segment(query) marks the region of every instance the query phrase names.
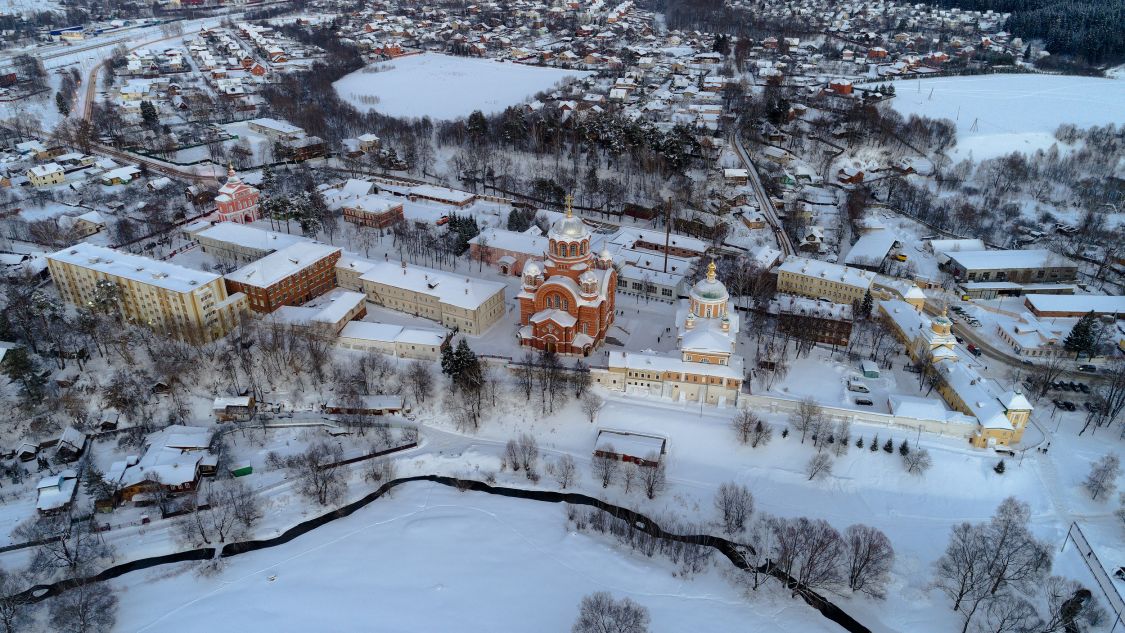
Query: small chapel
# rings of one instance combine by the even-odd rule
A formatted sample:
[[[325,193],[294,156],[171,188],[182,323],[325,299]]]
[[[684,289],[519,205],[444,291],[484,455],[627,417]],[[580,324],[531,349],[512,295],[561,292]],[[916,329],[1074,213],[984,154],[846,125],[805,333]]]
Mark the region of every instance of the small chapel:
[[[587,356],[603,342],[614,319],[615,295],[617,276],[610,253],[604,250],[596,258],[591,249],[591,232],[585,223],[573,214],[571,197],[567,195],[565,216],[553,224],[548,233],[548,250],[543,260],[529,260],[523,267],[521,292],[517,296],[520,307],[520,325],[518,335],[521,345],[555,353]]]

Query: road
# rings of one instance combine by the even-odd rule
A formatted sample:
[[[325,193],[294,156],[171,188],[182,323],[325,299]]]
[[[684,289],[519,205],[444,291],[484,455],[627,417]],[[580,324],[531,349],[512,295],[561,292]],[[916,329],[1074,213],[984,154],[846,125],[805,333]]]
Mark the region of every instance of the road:
[[[758,173],[743,145],[738,130],[739,126],[737,121],[732,126],[733,130],[730,136],[730,141],[749,176],[749,181],[758,201],[759,209],[771,226],[779,247],[785,257],[789,257],[795,253],[791,240],[784,230],[780,220],[776,215],[776,211],[765,190]]]

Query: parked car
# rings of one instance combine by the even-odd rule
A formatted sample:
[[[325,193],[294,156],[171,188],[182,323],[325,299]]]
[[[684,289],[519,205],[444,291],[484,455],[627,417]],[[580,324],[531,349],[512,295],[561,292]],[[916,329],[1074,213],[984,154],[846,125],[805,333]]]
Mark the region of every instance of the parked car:
[[[1097,369],[1094,365],[1088,364],[1083,364],[1078,366],[1078,370],[1084,372],[1096,373]]]
[[[1064,404],[1067,411],[1074,411],[1077,409],[1076,405],[1072,402],[1068,401],[1064,401]]]
[[[1080,391],[1085,394],[1089,394],[1091,391],[1090,387],[1087,384],[1083,383],[1079,383],[1078,386]]]
[[[854,400],[856,404],[862,406],[873,406],[873,401],[865,398],[861,398],[861,399]]]

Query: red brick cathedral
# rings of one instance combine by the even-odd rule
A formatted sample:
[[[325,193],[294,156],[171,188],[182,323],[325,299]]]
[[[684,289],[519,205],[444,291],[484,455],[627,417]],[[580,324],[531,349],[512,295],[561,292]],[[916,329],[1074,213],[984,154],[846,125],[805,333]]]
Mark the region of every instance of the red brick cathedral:
[[[564,354],[589,355],[592,350],[601,344],[614,320],[616,275],[610,254],[604,250],[596,259],[591,250],[591,233],[581,219],[574,216],[568,195],[565,217],[556,222],[548,232],[549,246],[545,261],[528,261],[523,268],[522,289],[518,296],[520,307],[520,327],[518,335],[522,345]]]

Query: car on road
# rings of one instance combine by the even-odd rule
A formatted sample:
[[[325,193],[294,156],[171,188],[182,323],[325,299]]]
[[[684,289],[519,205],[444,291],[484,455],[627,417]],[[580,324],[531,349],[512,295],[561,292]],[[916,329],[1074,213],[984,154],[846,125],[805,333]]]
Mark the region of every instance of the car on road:
[[[978,347],[973,344],[969,344],[966,349],[975,356],[981,356],[982,352]]]
[[[1096,373],[1098,369],[1094,365],[1088,364],[1083,364],[1078,366],[1078,370],[1083,372]]]
[[[1021,363],[1024,365],[1029,366],[1034,366],[1034,363],[1029,359],[1021,359]]]

